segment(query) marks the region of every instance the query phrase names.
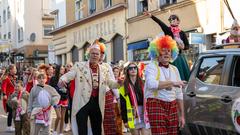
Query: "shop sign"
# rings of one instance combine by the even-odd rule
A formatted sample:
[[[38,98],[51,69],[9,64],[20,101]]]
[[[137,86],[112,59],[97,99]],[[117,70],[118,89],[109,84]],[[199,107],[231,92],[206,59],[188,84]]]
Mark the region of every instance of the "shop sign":
[[[101,37],[106,36],[113,33],[116,33],[116,19],[114,18],[110,20],[106,20],[89,26],[78,30],[78,31],[73,32],[74,44],[78,44],[82,42],[84,42]]]
[[[189,33],[189,43],[192,44],[205,44],[205,34],[199,33]]]

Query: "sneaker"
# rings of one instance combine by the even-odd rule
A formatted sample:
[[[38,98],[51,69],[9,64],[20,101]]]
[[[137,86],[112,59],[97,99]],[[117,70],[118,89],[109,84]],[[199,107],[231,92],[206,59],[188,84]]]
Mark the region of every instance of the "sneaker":
[[[53,131],[52,135],[58,135],[57,131]]]
[[[64,130],[65,132],[70,131],[71,127],[70,128],[70,124],[65,124],[64,126]]]
[[[15,128],[14,128],[10,126],[11,127],[7,127],[6,130],[6,132],[14,132],[15,130]]]
[[[13,127],[11,127],[11,131],[14,132],[15,130],[15,128]]]
[[[123,127],[123,133],[127,133],[128,132],[127,128]]]

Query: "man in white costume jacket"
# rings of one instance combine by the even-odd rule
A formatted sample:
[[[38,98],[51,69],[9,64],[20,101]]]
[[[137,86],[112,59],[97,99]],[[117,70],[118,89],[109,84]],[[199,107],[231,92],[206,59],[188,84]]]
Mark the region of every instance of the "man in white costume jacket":
[[[92,44],[89,49],[89,62],[80,62],[76,63],[72,69],[61,77],[59,83],[60,87],[64,85],[71,80],[75,79],[75,92],[73,97],[72,112],[72,130],[74,135],[87,135],[87,131],[88,129],[87,125],[88,117],[90,118],[90,121],[93,135],[99,135],[104,134],[102,129],[102,123],[104,114],[105,98],[105,94],[108,87],[113,88],[119,87],[119,84],[114,80],[112,80],[109,74],[109,69],[99,64],[101,48],[101,46],[97,44]]]

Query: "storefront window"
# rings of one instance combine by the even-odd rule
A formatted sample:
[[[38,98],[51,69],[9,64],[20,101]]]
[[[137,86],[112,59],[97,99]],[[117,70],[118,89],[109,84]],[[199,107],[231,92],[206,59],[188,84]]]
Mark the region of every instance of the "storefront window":
[[[136,61],[146,61],[151,59],[148,57],[148,53],[147,49],[141,49],[139,50],[134,50],[133,53],[133,60]]]

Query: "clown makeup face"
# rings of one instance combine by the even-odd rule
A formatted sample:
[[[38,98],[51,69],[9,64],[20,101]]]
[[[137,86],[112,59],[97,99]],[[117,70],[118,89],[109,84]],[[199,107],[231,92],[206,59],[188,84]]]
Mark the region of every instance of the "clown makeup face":
[[[169,64],[169,63],[171,59],[171,49],[166,48],[162,48],[159,58],[159,62],[160,62],[165,65]]]
[[[89,56],[90,63],[94,64],[98,64],[99,60],[100,62],[101,53],[100,55],[100,50],[95,48],[94,48],[90,50],[90,58]]]

